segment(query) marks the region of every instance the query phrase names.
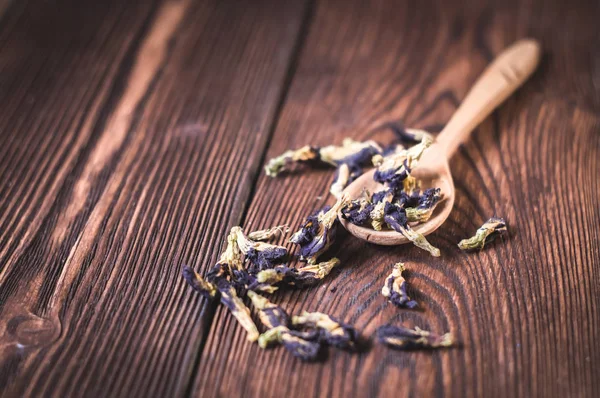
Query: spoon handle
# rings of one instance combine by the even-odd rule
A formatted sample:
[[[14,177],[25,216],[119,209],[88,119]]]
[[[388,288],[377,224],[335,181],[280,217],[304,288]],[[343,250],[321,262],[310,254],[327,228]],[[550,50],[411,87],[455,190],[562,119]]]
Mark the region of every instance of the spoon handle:
[[[459,107],[436,140],[449,158],[453,155],[461,143],[467,140],[471,132],[529,77],[538,65],[540,56],[540,46],[537,41],[530,39],[525,39],[517,42],[502,52],[486,69],[473,86]]]

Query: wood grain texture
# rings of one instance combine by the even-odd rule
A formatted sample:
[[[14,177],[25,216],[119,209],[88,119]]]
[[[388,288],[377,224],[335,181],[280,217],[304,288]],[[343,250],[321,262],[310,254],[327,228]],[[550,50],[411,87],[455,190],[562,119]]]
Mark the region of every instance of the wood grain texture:
[[[594,397],[600,395],[600,214],[598,172],[600,168],[600,44],[597,33],[599,2],[384,0],[253,1],[227,0],[82,1],[0,0],[0,396],[274,396],[471,396]],[[539,70],[523,88],[477,130],[451,162],[457,190],[456,210],[431,240],[444,254],[438,259],[409,246],[390,248],[372,246],[342,232],[331,252],[343,262],[320,287],[276,293],[274,300],[291,312],[320,309],[353,324],[368,338],[378,326],[390,323],[454,332],[461,347],[433,352],[397,352],[378,345],[356,355],[331,349],[325,363],[304,364],[281,349],[264,351],[246,341],[244,332],[226,310],[192,293],[179,274],[184,262],[203,272],[218,259],[228,227],[242,223],[252,229],[286,223],[295,228],[309,212],[333,200],[327,196],[333,172],[319,170],[271,179],[259,174],[264,160],[294,146],[340,142],[345,137],[390,140],[389,132],[375,130],[381,123],[399,119],[411,126],[440,131],[486,64],[507,45],[527,35],[541,40],[545,53]],[[386,302],[379,292],[392,263],[406,261],[410,295],[420,303],[422,311],[399,311]],[[464,254],[455,245],[493,214],[507,218],[510,234],[479,253]]]
[[[439,132],[478,75],[495,54],[519,38],[530,36],[541,40],[545,51],[541,68],[521,90],[479,127],[451,162],[458,196],[451,217],[429,240],[443,251],[442,257],[434,258],[414,247],[380,248],[342,234],[332,251],[343,263],[322,285],[309,290],[278,292],[273,299],[293,314],[303,310],[327,312],[355,325],[368,338],[378,326],[391,323],[454,333],[461,346],[450,350],[429,352],[399,352],[377,345],[367,352],[355,354],[331,350],[325,363],[309,364],[297,360],[282,348],[265,351],[245,341],[245,333],[224,309],[218,309],[199,364],[193,393],[199,397],[219,396],[302,397],[427,396],[546,397],[551,396],[592,397],[600,395],[600,286],[599,207],[600,103],[596,84],[600,77],[598,40],[594,22],[600,15],[597,3],[515,2],[371,1],[318,1],[304,48],[269,149],[267,158],[306,144],[322,145],[341,142],[344,137],[390,139],[390,135],[373,129],[382,123],[401,118],[407,125]],[[304,216],[333,199],[326,197],[333,173],[319,170],[272,179],[261,175],[244,223],[250,230],[285,223],[296,228]],[[399,310],[386,302],[379,292],[392,263],[406,261],[410,295],[420,303],[422,311]],[[505,216],[511,233],[479,253],[465,254],[455,246],[492,215]]]
[[[0,345],[0,387],[7,396],[184,396],[212,313],[181,281],[181,263],[209,264],[215,261],[227,226],[239,223],[256,176],[286,80],[304,14],[304,3],[219,1],[65,2],[14,1],[6,11],[0,31],[0,132]]]

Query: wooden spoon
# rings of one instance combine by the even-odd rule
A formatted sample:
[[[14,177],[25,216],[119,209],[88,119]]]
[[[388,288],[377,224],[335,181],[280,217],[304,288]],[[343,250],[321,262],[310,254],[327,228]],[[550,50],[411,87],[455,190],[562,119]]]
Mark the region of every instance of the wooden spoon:
[[[428,148],[411,175],[422,182],[422,188],[440,187],[443,198],[428,221],[414,226],[414,230],[426,236],[434,231],[448,218],[455,200],[455,190],[448,162],[459,146],[469,138],[470,133],[530,76],[538,65],[540,56],[540,47],[537,41],[530,39],[525,39],[517,42],[502,52],[486,69],[474,85],[450,120],[432,145]],[[398,245],[410,242],[404,236],[393,230],[376,231],[370,228],[355,225],[342,218],[340,212],[339,217],[342,224],[350,233],[359,238],[380,245]],[[360,197],[364,189],[375,193],[384,187],[372,179],[375,168],[359,177],[344,190],[345,194],[353,199]]]

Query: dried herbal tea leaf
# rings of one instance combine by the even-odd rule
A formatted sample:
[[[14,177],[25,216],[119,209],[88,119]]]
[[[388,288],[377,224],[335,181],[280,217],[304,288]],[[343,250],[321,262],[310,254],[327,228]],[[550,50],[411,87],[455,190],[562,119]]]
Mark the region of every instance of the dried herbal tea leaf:
[[[266,298],[249,290],[248,294],[255,308],[259,309],[259,317],[262,323],[269,329],[281,326],[289,326],[289,317],[285,311],[282,308],[271,302]]]
[[[408,224],[408,219],[404,209],[392,203],[386,203],[384,220],[389,226],[404,236],[416,246],[429,252],[433,257],[440,257],[440,250],[430,244],[423,235],[413,230]]]
[[[240,227],[233,227],[230,233],[235,234],[238,246],[245,256],[253,265],[251,271],[271,268],[286,261],[288,254],[286,247],[260,242],[254,241],[248,238]]]
[[[215,298],[217,293],[217,289],[215,285],[205,280],[192,268],[188,266],[184,266],[182,273],[183,276],[187,282],[193,289],[209,299]]]
[[[337,220],[337,213],[350,202],[346,197],[342,197],[330,208],[326,207],[308,217],[300,229],[291,237],[290,242],[294,243],[300,246],[300,260],[308,262],[310,264],[315,264],[319,256],[325,252],[333,242],[335,238],[335,224]]]
[[[408,308],[412,309],[417,307],[417,301],[411,300],[406,291],[406,282],[402,275],[405,269],[404,264],[402,263],[398,263],[393,266],[393,271],[386,279],[384,286],[381,291],[383,296],[388,298],[395,305],[399,307]]]
[[[271,177],[275,177],[286,168],[288,164],[292,163],[309,162],[318,160],[320,157],[318,148],[315,148],[308,145],[296,150],[290,150],[279,156],[270,160],[265,167],[266,174]]]
[[[261,230],[251,232],[247,236],[250,240],[259,241],[266,241],[271,239],[280,234],[284,234],[289,232],[289,228],[285,225],[280,225],[282,226],[277,226],[272,228]]]
[[[294,327],[310,328],[318,330],[318,334],[315,334],[320,341],[339,348],[346,349],[355,349],[358,337],[358,333],[353,327],[338,320],[328,315],[318,312],[308,312],[304,311],[301,316],[293,316],[291,322]]]
[[[250,341],[255,341],[259,338],[259,333],[256,326],[252,320],[249,309],[238,296],[234,287],[226,279],[222,278],[217,280],[216,284],[221,296],[221,303],[227,307],[240,324],[247,332],[247,339]]]
[[[439,202],[441,198],[441,190],[438,188],[431,188],[424,191],[422,195],[419,196],[418,201],[416,207],[408,207],[405,209],[406,211],[407,218],[409,222],[424,222],[428,221],[432,214],[436,206]]]
[[[413,349],[432,348],[449,347],[454,343],[450,333],[445,334],[440,336],[416,327],[413,329],[388,325],[377,328],[377,338],[380,343],[385,344],[393,348],[410,350]]]
[[[507,231],[506,222],[501,218],[492,217],[481,226],[473,237],[460,241],[458,245],[461,250],[468,250],[483,249],[486,243],[488,243],[494,239],[499,235]]]

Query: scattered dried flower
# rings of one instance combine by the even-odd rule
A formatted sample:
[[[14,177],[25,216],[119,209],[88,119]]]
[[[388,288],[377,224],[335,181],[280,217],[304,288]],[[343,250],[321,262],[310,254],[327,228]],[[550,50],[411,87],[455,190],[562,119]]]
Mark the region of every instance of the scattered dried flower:
[[[318,160],[320,158],[318,149],[308,145],[296,150],[290,150],[279,156],[270,160],[265,167],[265,171],[268,176],[275,177],[284,170],[289,163],[304,163]]]
[[[432,214],[437,204],[441,198],[441,190],[438,188],[431,188],[426,190],[419,196],[417,206],[415,207],[407,207],[406,212],[407,218],[409,222],[424,222],[428,221]]]
[[[221,303],[227,307],[240,324],[247,332],[247,339],[250,341],[255,341],[259,338],[259,333],[252,319],[248,308],[238,296],[236,290],[225,278],[217,280],[216,285],[221,295]]]
[[[408,224],[408,219],[406,215],[406,211],[402,208],[392,203],[386,203],[384,220],[388,225],[411,241],[414,245],[429,252],[433,257],[440,257],[440,250],[430,244],[423,235],[413,230]]]
[[[271,268],[286,261],[288,254],[286,247],[260,242],[254,241],[248,238],[240,227],[233,227],[230,234],[235,234],[238,246],[245,256],[252,264],[251,271]]]
[[[215,298],[217,293],[217,289],[215,285],[205,280],[192,268],[188,266],[184,266],[182,273],[183,276],[187,282],[193,289],[209,299]]]
[[[333,242],[335,238],[335,230],[337,218],[337,213],[350,201],[345,197],[341,197],[331,208],[326,207],[319,211],[314,213],[308,217],[300,229],[291,237],[290,242],[294,243],[300,246],[300,260],[308,262],[310,264],[315,264],[319,256],[325,252]]]
[[[328,315],[318,312],[308,312],[304,311],[301,316],[293,316],[291,321],[293,326],[318,330],[318,337],[320,341],[336,347],[344,349],[355,349],[358,337],[358,333],[353,327],[338,320]]]
[[[417,307],[417,301],[411,300],[406,291],[406,282],[402,274],[404,272],[405,268],[403,263],[398,263],[393,266],[393,272],[386,278],[384,286],[381,291],[383,296],[388,298],[395,306],[411,309]]]
[[[377,338],[379,342],[387,345],[393,348],[409,350],[413,349],[432,348],[449,347],[454,343],[450,333],[445,334],[440,336],[416,327],[413,329],[388,325],[377,328]]]
[[[486,243],[488,243],[494,239],[499,235],[507,231],[507,227],[505,221],[501,218],[492,217],[481,226],[473,237],[460,241],[458,245],[461,250],[468,250],[483,249]]]
[[[250,240],[259,241],[266,241],[271,239],[280,234],[284,234],[289,232],[289,228],[285,225],[282,225],[262,230],[254,231],[248,234],[247,236]]]

